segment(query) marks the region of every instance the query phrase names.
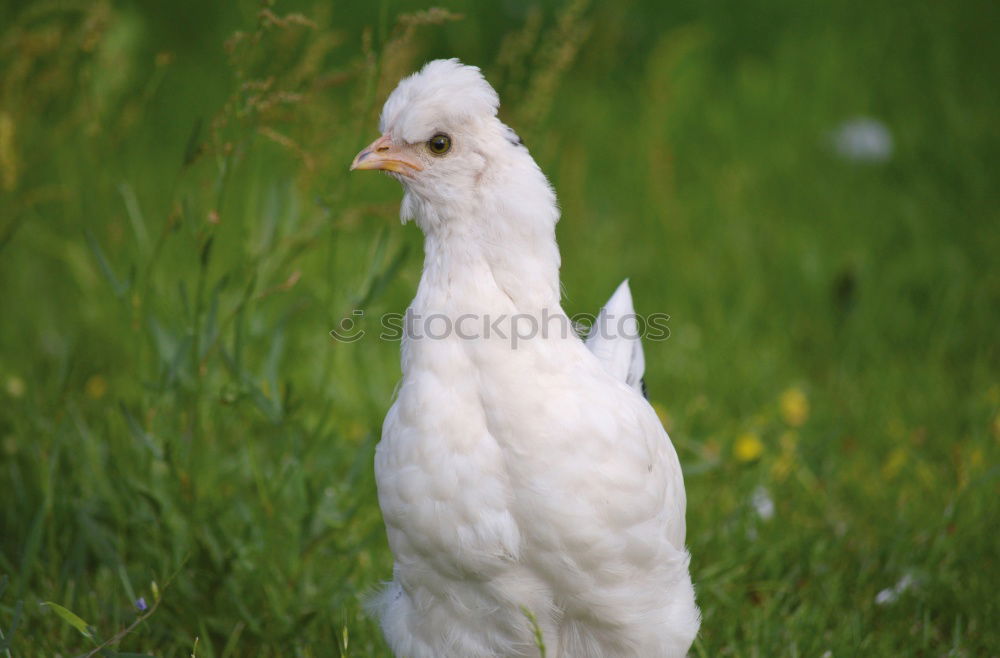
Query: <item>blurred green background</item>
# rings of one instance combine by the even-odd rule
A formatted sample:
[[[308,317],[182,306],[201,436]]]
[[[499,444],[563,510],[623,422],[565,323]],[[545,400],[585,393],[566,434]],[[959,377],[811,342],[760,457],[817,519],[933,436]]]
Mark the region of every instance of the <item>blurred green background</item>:
[[[152,654],[159,656],[380,656],[387,652],[362,600],[392,572],[371,474],[373,448],[398,375],[398,344],[369,337],[344,345],[327,335],[356,309],[365,309],[362,326],[377,334],[377,315],[405,309],[422,266],[419,229],[398,226],[399,186],[387,177],[347,173],[352,156],[375,136],[380,104],[399,78],[433,57],[456,56],[481,67],[501,93],[503,118],[519,132],[557,189],[564,214],[559,227],[567,312],[595,312],[624,277],[630,276],[639,313],[670,313],[670,340],[645,344],[650,396],[676,443],[686,474],[691,565],[705,619],[694,656],[997,656],[1000,459],[1000,230],[996,173],[1000,164],[999,4],[976,0],[945,3],[771,2],[443,2],[439,11],[417,2],[38,2],[0,4],[0,632],[13,656]]]

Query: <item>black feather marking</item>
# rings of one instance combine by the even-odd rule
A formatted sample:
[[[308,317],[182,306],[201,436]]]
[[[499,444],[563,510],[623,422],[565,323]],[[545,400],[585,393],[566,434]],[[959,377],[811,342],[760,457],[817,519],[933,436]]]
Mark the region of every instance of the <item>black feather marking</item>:
[[[643,377],[640,381],[641,391],[645,399],[649,399],[647,386],[644,378]]]
[[[504,127],[506,130],[506,136],[508,140],[512,145],[517,146],[523,146],[523,142],[519,135],[511,128],[504,123]]]

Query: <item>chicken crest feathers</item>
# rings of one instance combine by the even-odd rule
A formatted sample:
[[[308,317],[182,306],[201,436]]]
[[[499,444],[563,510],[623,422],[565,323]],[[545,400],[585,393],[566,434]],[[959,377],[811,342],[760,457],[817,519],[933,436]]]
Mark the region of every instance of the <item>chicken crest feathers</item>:
[[[487,120],[496,116],[499,108],[499,95],[486,80],[478,67],[462,64],[457,58],[434,60],[428,63],[418,72],[403,79],[389,97],[384,105],[380,120],[380,130],[384,133],[389,133],[394,141],[413,143],[427,140],[436,132],[446,127],[441,123],[458,124],[473,120]]]

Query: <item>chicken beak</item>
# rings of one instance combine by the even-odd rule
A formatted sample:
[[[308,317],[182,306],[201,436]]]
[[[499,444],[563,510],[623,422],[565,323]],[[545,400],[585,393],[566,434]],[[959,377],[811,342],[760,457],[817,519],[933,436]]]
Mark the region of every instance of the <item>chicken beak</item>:
[[[356,155],[349,170],[384,170],[410,176],[415,172],[422,171],[423,167],[418,163],[406,157],[399,148],[394,146],[389,135],[384,134]]]

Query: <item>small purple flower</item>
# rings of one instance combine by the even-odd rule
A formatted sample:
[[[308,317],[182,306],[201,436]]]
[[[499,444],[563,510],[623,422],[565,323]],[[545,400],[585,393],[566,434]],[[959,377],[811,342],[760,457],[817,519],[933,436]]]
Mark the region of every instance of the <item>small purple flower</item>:
[[[139,597],[135,602],[135,607],[141,612],[145,612],[148,608],[147,604],[144,597]]]

